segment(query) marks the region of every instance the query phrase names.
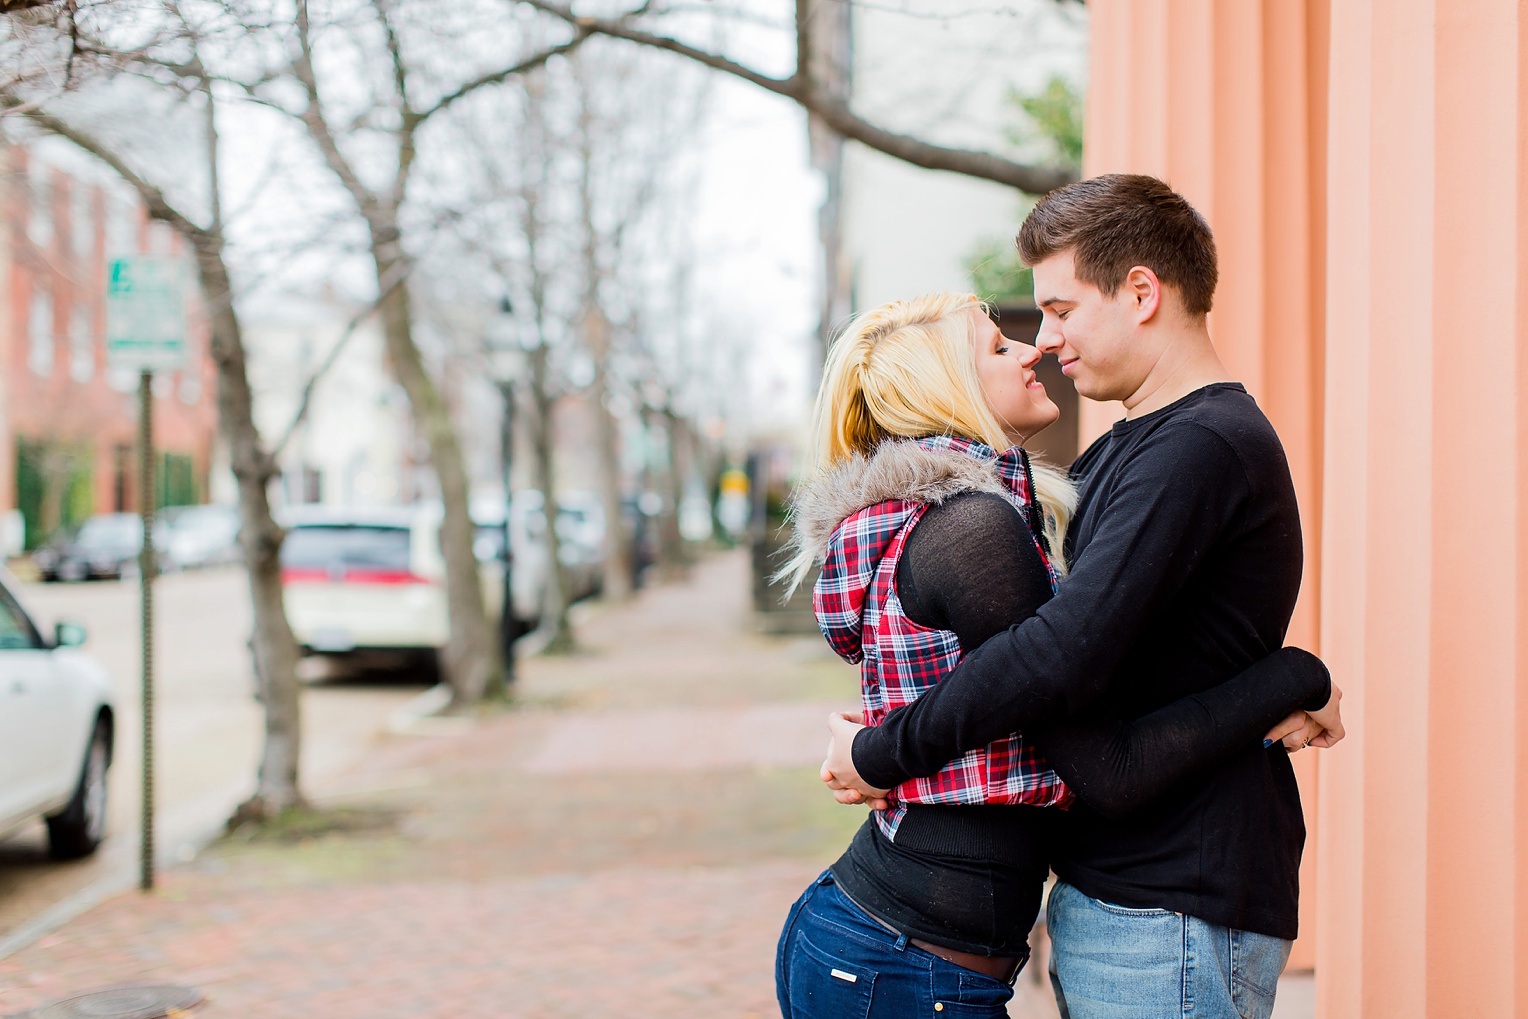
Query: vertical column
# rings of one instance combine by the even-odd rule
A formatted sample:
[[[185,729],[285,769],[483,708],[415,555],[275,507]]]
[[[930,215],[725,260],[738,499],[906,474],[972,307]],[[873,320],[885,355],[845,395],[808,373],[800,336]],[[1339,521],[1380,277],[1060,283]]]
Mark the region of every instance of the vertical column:
[[[1167,61],[1160,71],[1167,78],[1166,91],[1170,116],[1162,126],[1166,165],[1150,165],[1138,161],[1133,170],[1160,175],[1208,216],[1214,214],[1214,171],[1217,56],[1215,46],[1218,6],[1216,0],[1170,0],[1164,30]]]
[[[1528,534],[1528,398],[1528,301],[1528,126],[1523,123],[1528,110],[1528,16],[1519,5],[1516,30],[1517,57],[1515,94],[1517,98],[1516,156],[1517,161],[1516,230],[1513,260],[1516,268],[1514,317],[1517,357],[1515,366],[1516,448],[1513,460],[1517,480],[1515,532],[1519,541],[1515,557],[1517,568],[1515,589],[1516,665],[1515,717],[1517,755],[1512,773],[1515,777],[1514,902],[1516,916],[1513,934],[1514,984],[1517,994],[1516,1013],[1520,1018],[1528,1009],[1528,777],[1528,675],[1528,551],[1522,547],[1523,536]]]
[[[1265,303],[1269,298],[1265,287],[1264,262],[1268,239],[1264,227],[1265,187],[1264,134],[1274,96],[1265,99],[1263,85],[1264,62],[1261,3],[1222,3],[1216,6],[1210,52],[1213,60],[1211,121],[1214,134],[1211,152],[1209,193],[1183,192],[1205,215],[1215,233],[1220,264],[1220,280],[1210,326],[1219,353],[1234,377],[1243,382],[1256,398],[1264,400]]]
[[[1324,225],[1318,217],[1317,193],[1325,177],[1313,171],[1313,150],[1324,152],[1324,136],[1317,136],[1311,117],[1310,82],[1312,59],[1324,58],[1324,49],[1313,44],[1308,4],[1262,4],[1262,89],[1257,101],[1262,110],[1261,199],[1257,205],[1262,300],[1258,351],[1260,378],[1246,377],[1281,437],[1299,497],[1306,569],[1287,641],[1312,650],[1319,648],[1319,610],[1322,357],[1324,324],[1315,313],[1313,251],[1324,242]],[[1308,970],[1315,964],[1315,905],[1316,859],[1314,829],[1320,754],[1300,752],[1293,760],[1311,835],[1301,864],[1301,934],[1288,963],[1291,970]],[[1325,88],[1319,96],[1324,113]]]
[[[1429,1015],[1509,1016],[1514,1014],[1515,904],[1504,892],[1515,885],[1514,839],[1517,687],[1516,565],[1524,550],[1517,529],[1517,359],[1515,298],[1524,265],[1517,261],[1518,185],[1517,0],[1436,1],[1434,27],[1434,230],[1430,376],[1433,402],[1432,570],[1429,701],[1425,738],[1429,799],[1427,814],[1427,1006]]]
[[[1426,753],[1417,753],[1411,738],[1428,732],[1433,552],[1428,536],[1443,522],[1433,519],[1433,403],[1417,376],[1431,365],[1434,290],[1429,255],[1434,248],[1433,14],[1429,0],[1335,0],[1333,29],[1329,323],[1324,540],[1330,556],[1344,549],[1324,578],[1322,635],[1335,674],[1349,678],[1356,745],[1325,760],[1321,780],[1340,772],[1335,787],[1323,786],[1320,812],[1323,848],[1319,908],[1340,910],[1348,930],[1331,938],[1319,931],[1322,1013],[1328,1016],[1420,1017],[1425,1014],[1426,819],[1431,793]],[[1342,944],[1357,945],[1357,960],[1328,961],[1327,949]],[[1334,1007],[1338,988],[1357,980],[1357,995]],[[1338,885],[1343,897],[1328,903],[1325,893]],[[1348,822],[1361,814],[1359,831]]]
[[[1321,771],[1317,835],[1317,1014],[1331,1019],[1359,1016],[1363,975],[1361,928],[1367,812],[1362,809],[1367,732],[1360,720],[1367,697],[1362,679],[1368,649],[1361,626],[1337,625],[1368,616],[1368,589],[1364,581],[1368,554],[1360,518],[1369,510],[1368,461],[1368,423],[1369,302],[1365,299],[1370,253],[1370,167],[1372,158],[1368,129],[1371,11],[1367,2],[1334,0],[1331,16],[1329,134],[1326,328],[1331,339],[1326,348],[1327,399],[1325,433],[1343,439],[1325,447],[1323,483],[1323,532],[1328,540],[1321,566],[1322,654],[1345,687],[1349,738]]]

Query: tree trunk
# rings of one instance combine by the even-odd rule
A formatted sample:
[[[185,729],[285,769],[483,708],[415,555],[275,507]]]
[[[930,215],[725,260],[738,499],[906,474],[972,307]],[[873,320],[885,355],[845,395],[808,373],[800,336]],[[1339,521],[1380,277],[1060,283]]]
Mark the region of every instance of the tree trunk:
[[[403,267],[396,251],[396,226],[373,224],[373,257],[379,287],[385,295],[379,306],[387,350],[395,375],[408,396],[414,421],[424,435],[438,480],[443,511],[440,529],[440,546],[445,565],[449,632],[443,667],[452,691],[452,706],[459,709],[505,693],[502,662],[494,628],[488,621],[474,545],[474,530],[469,511],[469,478],[449,408],[428,372],[413,338],[408,285],[388,287]]]
[[[661,574],[668,579],[681,579],[687,574],[690,560],[680,527],[680,509],[683,501],[684,483],[687,476],[687,459],[684,453],[684,422],[669,406],[649,411],[648,418],[650,426],[661,429],[664,439],[664,453],[655,486],[663,498],[663,508],[658,518],[659,564]]]
[[[295,672],[300,653],[283,606],[279,554],[284,532],[273,519],[266,489],[276,470],[255,428],[241,327],[232,304],[229,274],[222,258],[220,239],[205,235],[192,237],[201,291],[211,315],[211,352],[217,370],[219,426],[230,451],[231,466],[237,482],[242,524],[239,538],[246,568],[253,611],[252,651],[259,698],[264,706],[265,733],[255,794],[235,811],[230,827],[246,820],[263,821],[304,802],[298,783],[301,747],[300,686]]]
[[[546,585],[543,593],[540,628],[546,634],[546,651],[553,653],[568,653],[576,647],[569,617],[571,586],[561,559],[561,544],[556,525],[558,506],[555,490],[555,450],[552,425],[554,399],[549,391],[548,368],[548,349],[543,343],[531,353],[531,386],[535,412],[532,435],[533,461],[537,487],[543,492],[547,550]]]
[[[598,464],[607,540],[603,574],[604,580],[603,597],[615,601],[628,600],[635,591],[635,559],[633,537],[626,525],[622,496],[619,423],[609,406],[610,326],[597,308],[589,308],[585,314],[585,333],[594,366],[594,378],[589,391],[595,424]]]

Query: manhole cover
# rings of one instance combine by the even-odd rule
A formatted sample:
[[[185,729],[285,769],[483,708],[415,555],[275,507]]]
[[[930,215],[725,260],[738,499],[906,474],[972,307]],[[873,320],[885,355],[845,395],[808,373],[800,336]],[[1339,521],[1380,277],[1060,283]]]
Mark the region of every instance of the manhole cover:
[[[43,1006],[25,1014],[28,1019],[161,1019],[178,1015],[200,1003],[203,995],[191,988],[171,985],[146,985],[103,989],[76,996]]]

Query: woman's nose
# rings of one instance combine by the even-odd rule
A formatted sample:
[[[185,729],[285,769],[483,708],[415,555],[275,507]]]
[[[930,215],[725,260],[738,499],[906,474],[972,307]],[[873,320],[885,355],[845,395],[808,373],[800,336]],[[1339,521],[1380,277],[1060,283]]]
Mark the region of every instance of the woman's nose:
[[[1029,344],[1020,344],[1020,348],[1019,353],[1021,365],[1027,369],[1033,368],[1037,364],[1041,358],[1041,353],[1037,346]]]

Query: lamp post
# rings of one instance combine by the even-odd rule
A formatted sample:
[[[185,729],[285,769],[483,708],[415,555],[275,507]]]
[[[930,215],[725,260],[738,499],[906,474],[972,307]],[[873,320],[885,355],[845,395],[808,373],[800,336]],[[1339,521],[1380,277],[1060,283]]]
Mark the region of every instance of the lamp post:
[[[512,476],[517,383],[524,370],[525,351],[517,340],[511,299],[507,296],[501,298],[498,318],[485,335],[485,347],[493,383],[499,391],[502,402],[500,445],[504,511],[502,567],[502,602],[500,630],[505,686],[511,687],[516,680],[515,643],[520,634],[520,622],[515,609],[513,579]]]

